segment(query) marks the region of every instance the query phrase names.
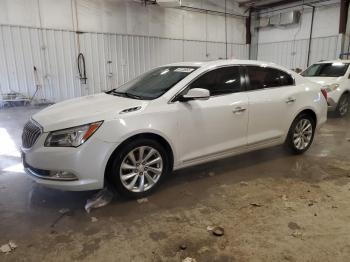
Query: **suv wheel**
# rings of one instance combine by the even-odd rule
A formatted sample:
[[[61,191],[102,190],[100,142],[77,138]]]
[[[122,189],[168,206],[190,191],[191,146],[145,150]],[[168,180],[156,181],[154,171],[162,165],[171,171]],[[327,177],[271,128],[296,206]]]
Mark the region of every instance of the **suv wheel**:
[[[310,115],[306,114],[299,114],[293,122],[291,126],[285,143],[287,147],[292,153],[297,154],[301,154],[308,150],[311,145],[313,141],[315,129],[315,121]]]
[[[122,196],[130,198],[140,198],[154,191],[159,185],[161,181],[169,171],[169,158],[166,151],[162,145],[155,140],[147,139],[137,139],[122,147],[112,160],[112,167],[109,171],[109,178],[115,186],[117,190]]]
[[[336,110],[336,112],[339,117],[343,117],[348,113],[349,107],[349,96],[348,94],[344,94],[340,97]]]

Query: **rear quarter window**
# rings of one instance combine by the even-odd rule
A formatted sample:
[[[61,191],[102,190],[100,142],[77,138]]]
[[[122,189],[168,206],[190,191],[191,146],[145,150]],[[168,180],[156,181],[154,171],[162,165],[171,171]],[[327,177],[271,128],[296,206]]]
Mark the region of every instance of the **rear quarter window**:
[[[249,88],[250,90],[254,90],[268,88],[278,87],[294,85],[294,81],[293,77],[289,74],[285,72],[278,69],[266,67],[256,66],[248,66],[247,71],[249,79]]]

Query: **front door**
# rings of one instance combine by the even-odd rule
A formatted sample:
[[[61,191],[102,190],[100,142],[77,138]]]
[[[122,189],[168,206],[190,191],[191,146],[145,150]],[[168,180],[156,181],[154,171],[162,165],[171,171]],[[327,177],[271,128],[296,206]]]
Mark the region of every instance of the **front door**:
[[[207,100],[194,100],[186,102],[177,102],[179,125],[179,133],[182,141],[179,152],[180,159],[185,163],[213,157],[228,153],[233,150],[245,147],[247,142],[248,106],[248,98],[242,87],[240,69],[238,66],[232,66],[214,69],[201,76],[191,83],[186,90],[193,88],[203,88],[209,90],[211,97]]]

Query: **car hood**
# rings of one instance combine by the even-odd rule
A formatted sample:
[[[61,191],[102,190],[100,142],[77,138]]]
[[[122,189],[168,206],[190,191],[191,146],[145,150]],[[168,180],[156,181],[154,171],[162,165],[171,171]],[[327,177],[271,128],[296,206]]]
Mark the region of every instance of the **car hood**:
[[[101,94],[86,96],[69,100],[52,105],[33,115],[32,119],[39,123],[43,128],[45,132],[73,127],[97,121],[112,119],[123,110],[130,108],[139,106],[143,107],[149,102],[127,98],[101,93]]]
[[[341,77],[304,77],[307,79],[313,82],[315,82],[323,86],[326,85],[336,83],[339,81],[340,81]]]

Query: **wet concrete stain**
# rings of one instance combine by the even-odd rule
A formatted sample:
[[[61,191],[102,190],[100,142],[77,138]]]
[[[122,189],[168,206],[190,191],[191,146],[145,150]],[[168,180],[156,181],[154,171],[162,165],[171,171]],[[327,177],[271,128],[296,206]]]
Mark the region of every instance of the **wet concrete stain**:
[[[289,228],[293,230],[300,230],[301,228],[297,223],[293,222],[289,222],[288,225]]]
[[[149,235],[152,240],[157,241],[167,238],[167,234],[165,232],[161,232],[161,231],[159,232],[151,232]]]

